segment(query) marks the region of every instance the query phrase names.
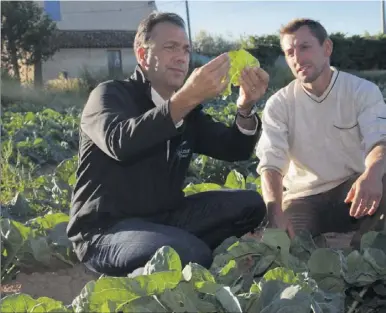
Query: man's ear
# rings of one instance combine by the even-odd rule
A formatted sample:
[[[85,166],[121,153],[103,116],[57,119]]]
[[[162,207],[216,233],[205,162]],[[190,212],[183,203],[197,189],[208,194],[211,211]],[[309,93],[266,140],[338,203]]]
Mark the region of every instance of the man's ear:
[[[333,43],[331,39],[329,38],[327,38],[324,43],[324,52],[326,57],[330,57],[332,55],[333,49]]]
[[[144,68],[146,68],[148,67],[147,56],[147,49],[146,49],[143,47],[139,47],[137,50],[137,60],[140,65]]]

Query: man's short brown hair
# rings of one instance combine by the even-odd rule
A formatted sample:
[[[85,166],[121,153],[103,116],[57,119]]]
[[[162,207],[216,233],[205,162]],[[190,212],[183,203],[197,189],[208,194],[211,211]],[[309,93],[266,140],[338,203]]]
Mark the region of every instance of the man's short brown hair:
[[[299,18],[291,21],[280,29],[280,37],[281,37],[286,34],[292,34],[298,30],[300,28],[304,26],[307,26],[314,37],[316,37],[321,45],[322,45],[327,38],[328,38],[328,34],[325,28],[318,21],[310,19],[303,18]]]
[[[158,24],[164,22],[168,22],[178,26],[185,29],[185,23],[181,16],[178,15],[178,14],[166,12],[152,12],[148,17],[141,21],[138,27],[136,35],[134,41],[134,48],[135,50],[147,44],[150,38],[150,35],[154,27]]]

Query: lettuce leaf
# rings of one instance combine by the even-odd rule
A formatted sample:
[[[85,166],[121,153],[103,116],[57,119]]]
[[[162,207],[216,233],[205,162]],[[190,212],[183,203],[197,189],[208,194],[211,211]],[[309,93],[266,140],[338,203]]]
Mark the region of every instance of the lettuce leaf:
[[[230,95],[231,95],[231,85],[236,86],[240,86],[239,80],[241,73],[244,68],[248,66],[253,67],[260,67],[260,63],[258,59],[245,50],[240,48],[239,50],[235,50],[228,52],[230,59],[231,64],[228,75],[229,73],[230,80],[227,87],[223,92],[222,95],[224,99]]]

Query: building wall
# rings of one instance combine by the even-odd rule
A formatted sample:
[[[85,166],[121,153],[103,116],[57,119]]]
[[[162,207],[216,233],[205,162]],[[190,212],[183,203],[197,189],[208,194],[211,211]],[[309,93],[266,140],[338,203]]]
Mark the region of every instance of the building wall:
[[[141,20],[157,9],[154,1],[79,1],[49,0],[47,1],[36,1],[56,23],[59,30],[136,30]],[[48,80],[57,78],[61,72],[66,71],[69,77],[79,77],[85,67],[92,72],[102,72],[107,74],[109,70],[108,56],[107,49],[83,48],[79,49],[61,49],[49,60],[42,64],[43,83]],[[132,49],[128,48],[126,49],[120,49],[122,69],[123,73],[131,72],[137,63]]]
[[[58,78],[58,76],[61,72],[66,71],[69,78],[79,77],[81,74],[84,68],[91,72],[104,75],[108,74],[108,49],[90,49],[82,48],[80,49],[61,49],[49,60],[45,62],[42,66],[43,81]],[[121,53],[121,60],[123,73],[126,74],[130,73],[136,65],[136,61],[133,49],[128,48],[124,49],[120,49]]]
[[[58,29],[65,30],[102,30],[106,29],[111,30],[133,30],[137,29],[139,22],[157,8],[154,1],[79,1],[50,0],[46,1],[37,1],[40,6],[46,11],[57,24]]]

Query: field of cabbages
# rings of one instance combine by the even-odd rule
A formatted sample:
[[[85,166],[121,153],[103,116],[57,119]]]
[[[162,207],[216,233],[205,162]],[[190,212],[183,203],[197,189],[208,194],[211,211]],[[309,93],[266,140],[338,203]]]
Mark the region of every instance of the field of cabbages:
[[[178,254],[171,247],[161,247],[147,264],[145,275],[133,278],[96,277],[91,275],[79,282],[77,294],[69,299],[50,297],[53,288],[66,287],[71,281],[63,279],[54,286],[47,283],[47,291],[38,290],[45,273],[51,282],[55,280],[55,274],[74,268],[80,268],[65,233],[72,187],[75,181],[77,157],[79,117],[81,105],[55,105],[55,101],[69,97],[63,93],[60,98],[50,95],[50,100],[43,103],[16,103],[3,106],[1,120],[1,236],[1,264],[2,298],[0,304],[0,312],[262,312],[267,313],[290,312],[318,313],[349,312],[367,313],[386,312],[386,233],[370,232],[364,236],[359,252],[343,247],[321,247],[316,245],[307,233],[291,241],[284,232],[270,229],[263,230],[261,239],[249,237],[227,239],[214,253],[214,262],[208,270],[194,263],[182,268]],[[192,163],[185,189],[187,194],[213,189],[228,188],[243,188],[259,190],[260,184],[255,172],[257,160],[232,164],[197,155]],[[205,109],[218,120],[229,123],[234,115],[235,105],[215,103]],[[22,287],[11,292],[4,287],[14,286],[24,274],[32,287],[36,276],[35,290],[30,288],[31,292],[24,292]],[[57,295],[64,293],[58,290]]]

